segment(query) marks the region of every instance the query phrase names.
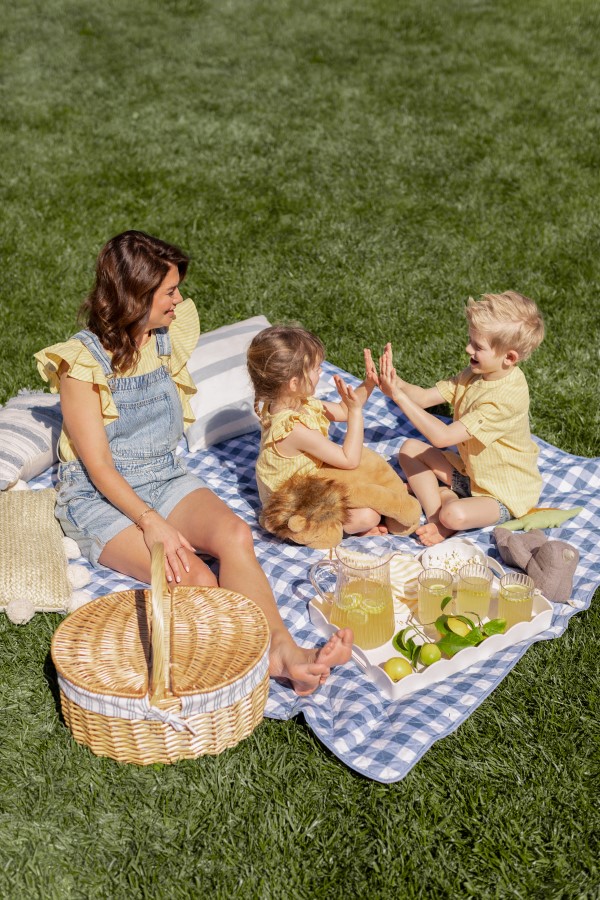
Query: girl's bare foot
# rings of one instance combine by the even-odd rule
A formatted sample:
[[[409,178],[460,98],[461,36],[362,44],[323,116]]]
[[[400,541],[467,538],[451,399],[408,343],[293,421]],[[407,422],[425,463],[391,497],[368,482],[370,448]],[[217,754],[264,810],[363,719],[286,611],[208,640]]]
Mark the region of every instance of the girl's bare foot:
[[[425,546],[432,546],[441,542],[456,532],[447,528],[437,521],[430,521],[416,529],[415,533],[419,541]]]
[[[290,682],[295,692],[302,696],[309,695],[325,682],[333,666],[345,664],[352,656],[353,631],[346,627],[337,631],[323,647],[310,649],[301,648],[290,639],[284,639],[271,646],[270,661],[270,676]]]
[[[380,524],[366,531],[355,534],[354,537],[375,536],[388,534],[388,529],[386,525]]]

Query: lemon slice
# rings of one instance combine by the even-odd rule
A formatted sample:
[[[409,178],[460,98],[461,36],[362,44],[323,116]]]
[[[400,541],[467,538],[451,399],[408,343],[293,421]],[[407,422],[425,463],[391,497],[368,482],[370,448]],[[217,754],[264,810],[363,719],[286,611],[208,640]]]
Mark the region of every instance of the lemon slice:
[[[386,604],[385,601],[377,598],[363,597],[359,607],[369,615],[374,615],[383,612]]]
[[[352,610],[360,606],[362,598],[359,593],[341,593],[336,604],[341,610]]]

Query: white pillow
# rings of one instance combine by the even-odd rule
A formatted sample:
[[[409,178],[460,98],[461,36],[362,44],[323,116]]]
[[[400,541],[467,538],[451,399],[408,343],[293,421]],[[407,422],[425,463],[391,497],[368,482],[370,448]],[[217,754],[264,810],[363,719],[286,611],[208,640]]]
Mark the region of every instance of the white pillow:
[[[13,485],[20,479],[27,481],[44,471],[57,460],[57,446],[62,424],[62,417],[59,395],[42,392],[31,392],[23,391],[8,401],[4,407],[0,409],[0,491]]]
[[[265,316],[256,316],[202,334],[188,362],[188,370],[199,392],[191,399],[191,406],[197,420],[187,428],[186,435],[189,450],[194,452],[234,437],[260,428],[254,409],[254,395],[246,365],[246,351],[253,337],[271,324]]]

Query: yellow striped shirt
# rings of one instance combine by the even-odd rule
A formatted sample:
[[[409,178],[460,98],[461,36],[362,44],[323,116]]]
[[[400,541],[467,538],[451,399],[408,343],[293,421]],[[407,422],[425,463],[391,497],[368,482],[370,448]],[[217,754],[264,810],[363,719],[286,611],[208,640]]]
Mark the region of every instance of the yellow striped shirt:
[[[324,436],[328,437],[329,421],[324,412],[323,404],[315,398],[307,398],[298,410],[286,409],[271,415],[268,410],[268,406],[264,405],[260,411],[262,430],[260,450],[256,465],[256,477],[260,500],[264,504],[270,495],[293,475],[298,473],[309,474],[319,469],[323,462],[305,453],[300,453],[293,457],[282,456],[279,452],[277,444],[290,433],[296,424],[300,423],[311,429],[320,431]]]
[[[456,468],[471,479],[472,496],[491,496],[505,504],[515,518],[525,514],[538,502],[541,491],[542,481],[537,465],[539,449],[531,437],[529,421],[529,393],[526,379],[521,370],[515,365],[504,378],[490,381],[472,373],[469,367],[453,378],[438,382],[436,386],[446,401],[454,406],[453,419],[463,424],[472,438],[458,445],[459,456],[450,451],[444,454]]]
[[[71,339],[65,342],[50,346],[34,354],[41,377],[50,384],[50,390],[54,393],[59,392],[60,384],[58,370],[63,361],[68,364],[70,377],[95,384],[98,388],[104,425],[119,417],[108,383],[101,366],[81,341]],[[171,341],[170,373],[177,388],[181,402],[185,426],[196,421],[188,400],[197,390],[186,367],[187,362],[198,341],[200,330],[198,314],[193,299],[187,299],[176,308],[176,317],[168,328]],[[141,348],[138,365],[120,377],[148,374],[163,364],[157,353],[156,340],[154,336]],[[67,463],[77,458],[77,453],[64,427],[59,438],[59,458]]]

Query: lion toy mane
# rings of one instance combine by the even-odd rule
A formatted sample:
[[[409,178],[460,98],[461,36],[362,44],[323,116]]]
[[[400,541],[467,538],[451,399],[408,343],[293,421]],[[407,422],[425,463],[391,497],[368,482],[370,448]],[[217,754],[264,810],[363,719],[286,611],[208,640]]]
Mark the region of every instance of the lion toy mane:
[[[370,448],[363,447],[360,465],[352,470],[338,469],[324,464],[317,472],[308,475],[296,474],[270,495],[260,515],[260,524],[264,529],[278,537],[316,549],[325,549],[338,545],[343,537],[343,523],[350,508],[372,508],[381,515],[390,533],[404,536],[414,532],[420,521],[421,507],[418,501],[408,493],[405,483],[385,459]]]

